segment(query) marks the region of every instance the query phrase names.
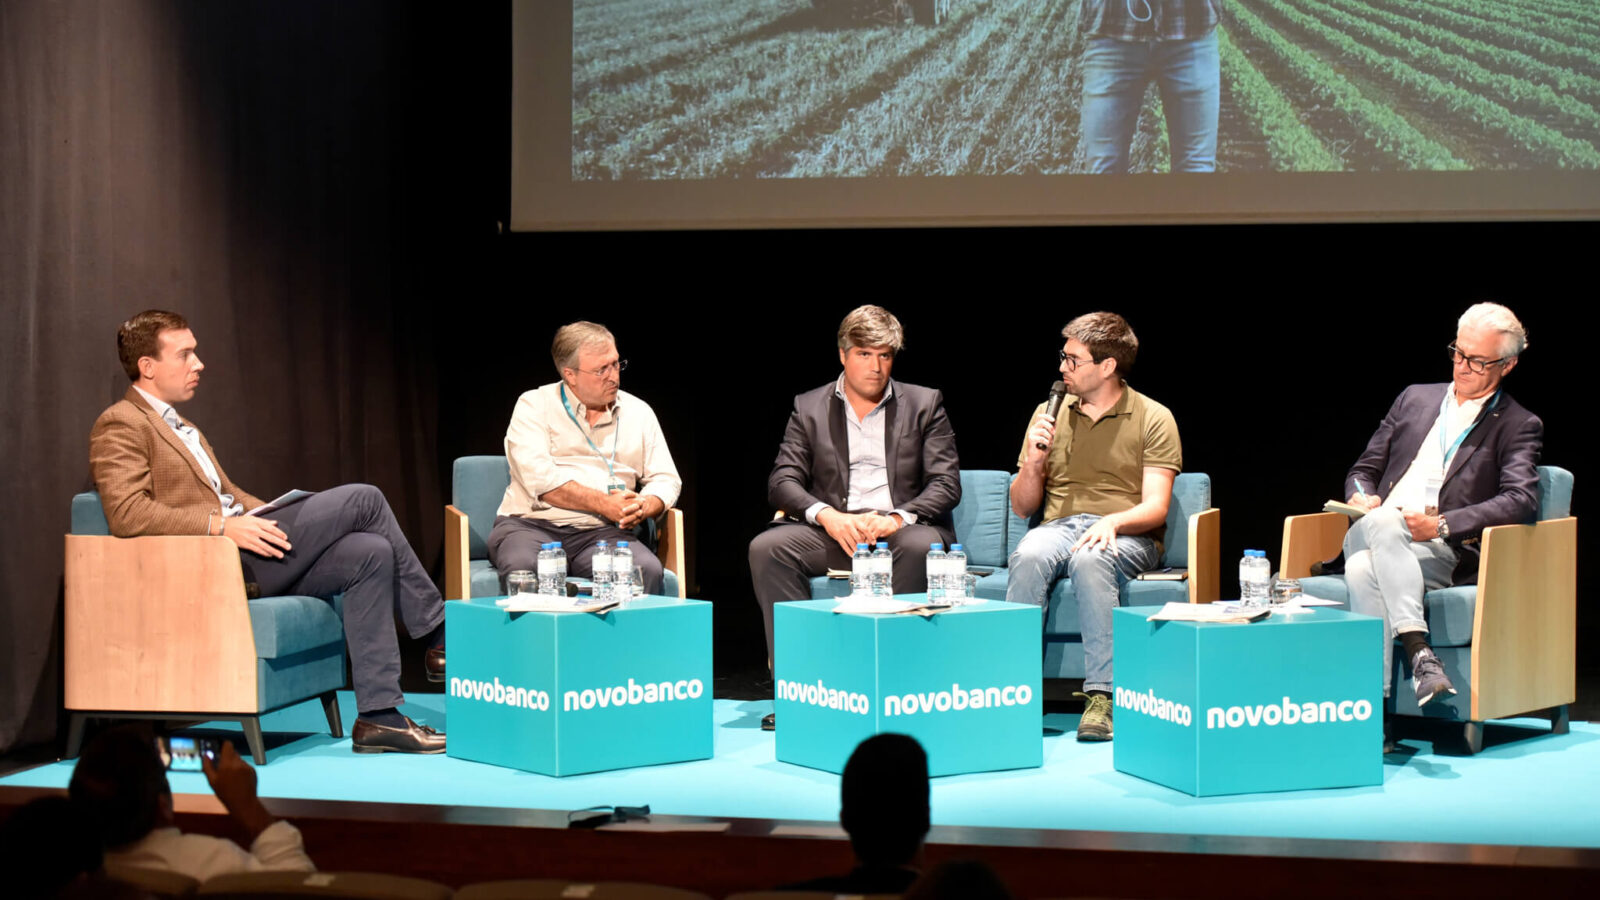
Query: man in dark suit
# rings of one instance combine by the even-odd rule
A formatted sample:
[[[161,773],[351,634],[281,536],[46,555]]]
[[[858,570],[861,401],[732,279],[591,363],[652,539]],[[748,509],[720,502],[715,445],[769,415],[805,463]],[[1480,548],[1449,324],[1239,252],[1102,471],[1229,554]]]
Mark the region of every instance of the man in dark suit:
[[[838,349],[843,371],[837,381],[797,396],[768,486],[768,500],[785,514],[751,542],[749,556],[754,589],[764,617],[770,666],[773,647],[773,607],[776,602],[810,599],[809,579],[832,568],[849,569],[857,543],[887,542],[894,557],[893,588],[896,593],[915,593],[927,589],[923,558],[931,543],[950,543],[955,539],[950,515],[962,495],[955,439],[939,391],[890,380],[894,359],[903,346],[903,331],[897,319],[884,308],[867,304],[847,314],[838,331]]]
[[[1452,584],[1475,584],[1482,531],[1489,526],[1530,522],[1537,513],[1537,465],[1542,447],[1542,422],[1505,393],[1502,383],[1527,345],[1526,331],[1508,308],[1482,302],[1468,309],[1459,319],[1456,340],[1449,346],[1454,372],[1450,383],[1410,386],[1396,400],[1344,482],[1350,503],[1371,510],[1353,523],[1345,539],[1346,573],[1353,611],[1384,618],[1384,689],[1390,694],[1392,643],[1397,634],[1411,667],[1418,706],[1455,689],[1430,646],[1423,605],[1424,592]]]
[[[257,584],[263,595],[299,594],[329,598],[340,594],[359,716],[351,732],[355,751],[443,753],[445,736],[400,714],[400,656],[394,621],[397,615],[413,638],[426,639],[425,664],[429,680],[442,681],[445,673],[444,614],[441,596],[402,533],[382,493],[371,485],[342,485],[271,512],[271,517],[248,514],[263,503],[234,484],[223,470],[210,444],[194,425],[178,415],[173,405],[192,399],[204,368],[196,352],[196,339],[182,315],[153,309],[134,316],[118,329],[119,357],[132,383],[124,398],[101,413],[89,436],[91,469],[112,533],[120,538],[144,535],[219,535],[238,545],[245,581]]]

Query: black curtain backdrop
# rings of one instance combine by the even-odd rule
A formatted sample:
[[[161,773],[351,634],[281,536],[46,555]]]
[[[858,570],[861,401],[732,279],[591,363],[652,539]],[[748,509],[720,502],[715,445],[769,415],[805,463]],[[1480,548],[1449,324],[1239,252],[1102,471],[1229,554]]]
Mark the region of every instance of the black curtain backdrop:
[[[684,479],[697,596],[715,602],[717,670],[760,666],[764,655],[745,554],[766,517],[765,482],[793,395],[836,377],[835,326],[853,305],[878,301],[901,316],[909,342],[894,375],[944,389],[965,468],[1012,468],[1029,413],[1054,379],[1060,326],[1078,312],[1113,308],[1130,318],[1143,343],[1131,382],[1175,411],[1189,470],[1210,472],[1222,516],[1224,583],[1245,546],[1278,555],[1282,516],[1319,508],[1404,384],[1448,378],[1444,349],[1460,311],[1478,299],[1501,299],[1522,315],[1533,341],[1508,389],[1547,420],[1546,461],[1575,470],[1580,512],[1590,469],[1578,422],[1590,333],[1595,222],[529,234],[501,233],[509,199],[510,11],[504,3],[452,7],[394,2],[5,1],[0,6],[0,345],[10,384],[0,397],[0,461],[8,516],[0,519],[0,750],[56,739],[59,715],[61,554],[70,494],[88,487],[86,434],[94,416],[125,389],[112,338],[123,317],[154,305],[189,315],[208,367],[198,398],[188,406],[237,480],[260,495],[364,479],[383,488],[424,560],[437,568],[450,461],[459,455],[497,452],[517,394],[554,379],[547,344],[560,323],[586,317],[609,324],[631,364],[623,384],[655,406]],[[1595,617],[1583,610],[1580,596],[1580,667],[1595,668]]]

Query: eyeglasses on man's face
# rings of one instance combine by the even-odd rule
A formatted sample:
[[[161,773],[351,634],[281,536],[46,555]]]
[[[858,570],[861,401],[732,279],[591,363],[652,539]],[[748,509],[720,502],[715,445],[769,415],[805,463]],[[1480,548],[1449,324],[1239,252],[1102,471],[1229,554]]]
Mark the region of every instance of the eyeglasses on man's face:
[[[588,370],[575,367],[575,371],[599,377],[603,377],[618,374],[628,368],[628,360],[624,359],[620,359],[608,365],[595,370]]]
[[[1061,362],[1066,366],[1068,372],[1072,372],[1082,365],[1090,365],[1095,364],[1096,360],[1080,358],[1069,354],[1064,350],[1058,351]]]
[[[1469,371],[1475,374],[1485,374],[1489,367],[1501,364],[1506,361],[1506,357],[1490,360],[1467,356],[1460,351],[1454,342],[1447,346],[1453,366],[1465,363]]]

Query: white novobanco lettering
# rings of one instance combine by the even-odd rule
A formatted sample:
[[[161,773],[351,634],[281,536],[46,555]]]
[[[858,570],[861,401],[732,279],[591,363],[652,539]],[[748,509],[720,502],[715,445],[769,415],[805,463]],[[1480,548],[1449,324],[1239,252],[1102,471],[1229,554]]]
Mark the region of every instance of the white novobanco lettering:
[[[1318,724],[1338,722],[1365,721],[1372,717],[1373,709],[1370,700],[1314,701],[1297,702],[1285,695],[1280,703],[1248,706],[1209,707],[1206,714],[1207,729],[1306,724]]]
[[[1142,692],[1116,687],[1114,691],[1114,703],[1115,707],[1150,716],[1165,721],[1186,726],[1192,723],[1192,709],[1187,705],[1157,697],[1152,689]]]
[[[586,688],[580,691],[572,690],[563,692],[562,711],[568,711],[658,703],[700,698],[703,694],[703,683],[700,679],[668,680],[640,684],[630,677],[627,683],[598,688]]]
[[[776,681],[775,692],[777,699],[864,715],[870,713],[870,701],[866,694],[828,688],[820,678],[813,684],[780,679]]]
[[[549,710],[550,698],[548,693],[540,690],[502,685],[498,677],[485,681],[452,677],[449,681],[449,696],[453,697],[542,711]]]
[[[883,697],[883,716],[893,716],[937,712],[948,712],[1028,705],[1033,697],[1032,686],[1025,684],[979,688],[965,688],[954,682],[949,690],[891,695]]]

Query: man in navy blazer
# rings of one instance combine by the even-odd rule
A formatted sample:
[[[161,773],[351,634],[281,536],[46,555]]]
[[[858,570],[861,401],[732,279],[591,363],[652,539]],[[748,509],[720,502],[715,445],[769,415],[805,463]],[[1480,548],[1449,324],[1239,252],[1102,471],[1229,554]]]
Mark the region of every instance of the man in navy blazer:
[[[1372,510],[1353,523],[1345,539],[1346,573],[1353,611],[1384,618],[1384,689],[1390,694],[1392,639],[1398,634],[1410,664],[1419,707],[1454,688],[1430,646],[1422,599],[1425,591],[1450,585],[1476,583],[1482,531],[1489,526],[1531,522],[1537,513],[1537,467],[1542,447],[1543,422],[1504,392],[1503,383],[1527,345],[1526,332],[1509,308],[1484,302],[1469,308],[1459,319],[1456,339],[1449,349],[1454,368],[1451,383],[1410,386],[1397,399],[1344,481],[1349,503]]]
[[[888,542],[894,558],[893,590],[901,594],[926,590],[923,556],[931,543],[954,541],[951,512],[962,496],[955,438],[938,390],[890,380],[894,358],[903,345],[903,331],[897,319],[882,307],[867,305],[851,311],[838,330],[838,348],[843,371],[837,381],[797,396],[768,485],[769,502],[785,514],[750,543],[749,558],[755,592],[763,613],[770,665],[773,646],[773,604],[810,598],[809,579],[832,568],[848,569],[857,543]]]

